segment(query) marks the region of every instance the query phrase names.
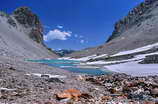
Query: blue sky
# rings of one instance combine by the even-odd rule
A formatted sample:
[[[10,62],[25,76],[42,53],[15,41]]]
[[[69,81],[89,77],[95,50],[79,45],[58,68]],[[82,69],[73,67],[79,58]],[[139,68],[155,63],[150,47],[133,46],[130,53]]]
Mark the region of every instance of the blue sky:
[[[49,47],[55,49],[73,49],[77,50],[95,46],[103,44],[112,32],[113,31],[114,23],[118,20],[120,19],[128,13],[128,11],[138,4],[144,0],[1,0],[0,6],[0,10],[5,12],[10,13],[15,9],[18,7],[23,6],[27,6],[31,8],[33,12],[37,14],[40,18],[44,27],[45,31],[45,42],[48,46]]]

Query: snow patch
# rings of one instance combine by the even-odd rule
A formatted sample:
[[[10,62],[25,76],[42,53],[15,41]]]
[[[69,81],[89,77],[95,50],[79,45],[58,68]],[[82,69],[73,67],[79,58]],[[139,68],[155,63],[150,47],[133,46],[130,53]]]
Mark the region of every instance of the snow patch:
[[[134,58],[130,59],[123,60],[117,61],[96,61],[92,62],[80,63],[82,65],[97,65],[110,64],[122,63],[127,62],[135,61],[144,59],[146,56],[151,55],[158,54],[158,52],[153,52],[155,53],[144,54],[140,55],[136,55]]]
[[[49,76],[49,78],[66,78],[66,76],[57,75],[45,74],[35,73],[31,73],[33,74],[25,74],[29,76],[33,75],[39,77],[41,77],[43,75]]]
[[[70,60],[83,61],[87,61],[91,59],[95,59],[104,57],[109,56],[107,54],[97,55],[95,54],[93,55],[80,58],[75,58],[67,57],[57,58],[59,59],[63,60],[62,59],[66,60]]]
[[[15,91],[17,89],[10,89],[1,87],[0,90],[11,91]]]
[[[154,44],[148,45],[143,47],[137,48],[133,50],[126,51],[120,52],[111,56],[115,57],[113,56],[119,56],[124,55],[131,54],[139,52],[146,51],[150,49],[155,48],[155,47],[158,48],[158,43],[156,43]]]
[[[130,62],[121,64],[112,65],[104,66],[105,68],[105,70],[109,70],[115,72],[124,73],[135,76],[143,76],[154,75],[158,75],[158,64],[138,64],[138,61],[134,62]]]

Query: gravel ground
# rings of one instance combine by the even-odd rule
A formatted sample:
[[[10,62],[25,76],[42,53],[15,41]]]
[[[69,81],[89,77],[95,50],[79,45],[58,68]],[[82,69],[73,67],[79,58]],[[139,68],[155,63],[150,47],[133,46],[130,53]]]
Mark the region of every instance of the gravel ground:
[[[55,68],[42,64],[26,62],[22,60],[14,59],[12,58],[0,57],[0,104],[156,104],[158,101],[158,76],[138,77],[133,77],[129,75],[116,73],[109,75],[95,76],[81,75],[65,71],[65,70]],[[68,89],[75,89],[81,92],[81,96],[79,96],[79,101],[74,101],[74,99],[63,99],[61,100],[57,99],[56,95]],[[55,75],[66,76],[66,78],[51,78],[46,74]]]
[[[78,75],[64,70],[51,67],[47,66],[47,65],[35,63],[25,62],[24,61],[15,59],[0,57],[0,92],[1,90],[0,97],[0,104],[2,103],[7,104],[36,104],[35,102],[42,102],[37,104],[45,104],[44,102],[49,102],[47,101],[53,102],[57,102],[59,103],[53,95],[64,90],[72,88],[80,90],[81,92],[90,93],[96,96],[101,94],[102,93],[106,93],[102,90],[100,90],[96,92],[91,93],[90,91],[96,89],[97,87],[89,82],[85,82],[78,80]],[[28,75],[32,73],[39,73],[43,75],[47,74],[56,75],[66,76],[66,78],[64,78],[60,79],[60,78],[49,80],[48,78],[36,76],[34,75]],[[98,86],[98,89],[102,89],[104,87]],[[3,88],[8,88],[6,89]],[[5,92],[4,94],[2,93]]]

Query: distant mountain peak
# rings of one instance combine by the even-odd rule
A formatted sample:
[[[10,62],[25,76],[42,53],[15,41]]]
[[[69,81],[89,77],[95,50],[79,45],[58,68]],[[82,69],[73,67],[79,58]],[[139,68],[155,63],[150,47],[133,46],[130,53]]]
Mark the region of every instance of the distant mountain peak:
[[[56,50],[55,53],[60,56],[62,57],[68,54],[70,54],[76,51],[73,50],[61,49],[60,50]]]

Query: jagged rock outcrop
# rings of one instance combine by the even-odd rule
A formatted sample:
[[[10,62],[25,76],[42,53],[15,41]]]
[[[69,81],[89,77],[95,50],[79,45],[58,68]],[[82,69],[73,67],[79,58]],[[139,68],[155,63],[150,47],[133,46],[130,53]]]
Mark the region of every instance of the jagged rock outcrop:
[[[56,54],[49,50],[48,49],[44,44],[43,41],[43,28],[41,23],[37,15],[32,12],[28,7],[21,7],[12,12],[14,13],[10,15],[3,12],[0,12],[0,54],[1,56],[10,57],[14,57],[29,58],[33,59],[48,58],[54,58],[58,57]]]
[[[117,37],[122,33],[126,31],[131,28],[133,27],[131,26],[137,25],[137,26],[141,25],[142,22],[152,17],[152,15],[143,15],[148,13],[153,9],[152,7],[154,2],[156,2],[156,0],[145,0],[145,2],[143,2],[136,7],[128,13],[129,14],[122,19],[115,23],[114,30],[112,34],[107,41],[108,42]]]
[[[39,43],[43,43],[43,36],[42,31],[43,33],[43,28],[39,19],[37,15],[32,12],[28,7],[19,7],[21,8],[17,8],[13,13],[13,15],[18,22],[26,28],[29,28],[30,30],[28,34],[30,38]]]
[[[150,56],[146,56],[146,58],[142,61],[138,63],[142,64],[157,64],[158,62],[158,55],[148,55]]]

